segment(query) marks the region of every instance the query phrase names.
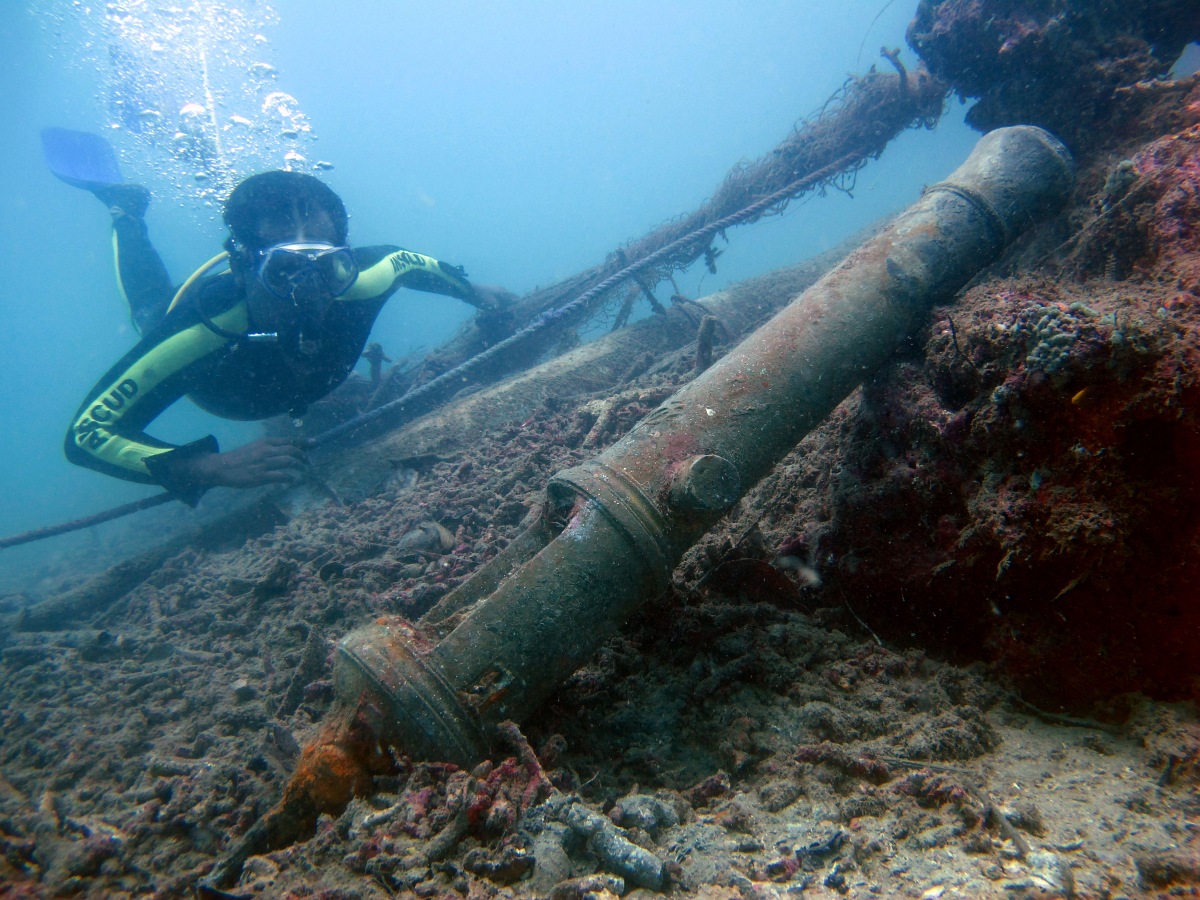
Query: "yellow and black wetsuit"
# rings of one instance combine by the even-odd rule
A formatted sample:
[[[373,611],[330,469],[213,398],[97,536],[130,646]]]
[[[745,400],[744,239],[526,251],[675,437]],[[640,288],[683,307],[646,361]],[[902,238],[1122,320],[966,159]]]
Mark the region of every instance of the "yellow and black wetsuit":
[[[230,273],[208,278],[195,285],[91,390],[77,412],[64,442],[68,460],[129,481],[160,484],[185,502],[196,504],[205,489],[170,477],[165,461],[219,451],[213,435],[179,447],[150,437],[144,429],[171,404],[186,395],[204,409],[227,419],[256,420],[290,412],[296,414],[343,383],[360,357],[376,317],[389,297],[401,287],[449,295],[473,303],[477,298],[462,269],[392,245],[355,249],[360,274],[351,289],[334,300],[324,320],[319,348],[301,362],[274,343],[256,343],[242,337],[250,326],[245,298]],[[173,293],[163,271],[129,262],[138,254],[120,255],[131,247],[154,254],[143,232],[118,233],[118,276],[139,325],[167,307]]]

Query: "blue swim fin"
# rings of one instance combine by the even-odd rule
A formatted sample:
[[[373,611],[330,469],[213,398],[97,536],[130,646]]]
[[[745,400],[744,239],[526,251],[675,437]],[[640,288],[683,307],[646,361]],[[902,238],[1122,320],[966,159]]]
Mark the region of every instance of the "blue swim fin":
[[[67,184],[90,191],[109,185],[120,184],[123,179],[113,147],[104,137],[91,133],[55,127],[50,127],[41,132],[44,159],[52,173]]]

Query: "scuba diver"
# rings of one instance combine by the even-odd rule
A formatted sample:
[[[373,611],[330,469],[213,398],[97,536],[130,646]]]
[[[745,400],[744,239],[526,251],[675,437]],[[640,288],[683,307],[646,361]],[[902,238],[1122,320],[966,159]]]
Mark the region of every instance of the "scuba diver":
[[[229,195],[222,214],[230,232],[225,253],[209,261],[177,291],[149,239],[144,217],[151,196],[144,187],[123,183],[110,146],[105,157],[103,137],[51,128],[42,134],[48,164],[62,180],[93,192],[112,215],[118,282],[142,340],[100,379],[75,414],[64,443],[69,461],[130,481],[159,484],[177,498],[194,506],[210,486],[242,488],[299,481],[305,461],[304,441],[269,436],[223,453],[212,435],[178,447],[145,434],[144,428],[185,394],[206,411],[229,419],[258,420],[287,413],[295,417],[344,382],[360,357],[375,320],[387,300],[401,287],[448,295],[493,313],[511,296],[497,289],[471,286],[462,269],[396,246],[349,247],[347,211],[336,193],[316,177],[292,171],[270,171],[246,178]],[[227,257],[228,271],[205,275]]]

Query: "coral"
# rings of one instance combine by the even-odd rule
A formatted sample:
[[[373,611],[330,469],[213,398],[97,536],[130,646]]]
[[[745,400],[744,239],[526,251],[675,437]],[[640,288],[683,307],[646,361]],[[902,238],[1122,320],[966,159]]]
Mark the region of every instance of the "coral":
[[[921,806],[940,806],[948,803],[963,805],[970,801],[970,792],[948,774],[934,772],[928,769],[922,769],[906,776],[891,786],[891,791],[915,798]]]
[[[561,819],[581,838],[587,841],[589,848],[599,860],[603,868],[619,876],[630,884],[659,891],[671,883],[671,868],[654,854],[633,843],[607,818],[591,811],[583,804],[569,801],[560,814]]]
[[[799,747],[796,751],[795,757],[798,762],[827,764],[855,776],[880,784],[889,780],[893,776],[887,763],[866,754],[857,755],[828,741],[820,744]]]
[[[893,374],[866,386],[838,465],[850,477],[831,484],[831,520],[814,539],[826,585],[856,599],[855,610],[875,629],[891,637],[916,634],[953,653],[979,653],[985,645],[1025,689],[1079,701],[1137,688],[1165,696],[1187,696],[1197,674],[1190,622],[1200,623],[1200,610],[1183,602],[1200,523],[1191,511],[1200,463],[1200,423],[1191,412],[1200,396],[1194,365],[1200,340],[1187,326],[1190,306],[1161,315],[1155,302],[1132,293],[1075,295],[1041,282],[976,288],[926,337],[925,362],[898,361]],[[948,316],[957,323],[957,347],[944,324]]]
[[[1056,305],[1036,306],[1022,312],[1022,319],[1014,328],[1015,333],[1023,337],[1027,335],[1032,346],[1024,362],[1025,367],[1032,371],[1040,371],[1049,376],[1053,376],[1065,367],[1069,360],[1072,345],[1080,334],[1076,318],[1095,315],[1082,303],[1078,301],[1063,309]]]
[[[1126,280],[1172,282],[1179,293],[1163,302],[1168,309],[1200,293],[1200,234],[1195,225],[1200,212],[1197,186],[1200,182],[1200,79],[1194,79],[1190,92],[1171,107],[1171,132],[1143,146],[1125,148],[1134,152],[1106,170],[1101,165],[1084,171],[1080,182],[1089,187],[1103,175],[1105,183],[1093,205],[1096,212],[1070,241],[1069,265],[1073,274],[1082,279]]]
[[[505,759],[496,767],[487,766],[477,772],[482,778],[467,809],[468,822],[475,829],[491,835],[512,833],[523,814],[549,796],[553,788],[534,752],[516,725],[509,720],[498,725],[499,734],[517,753],[516,757]]]
[[[1118,5],[1095,0],[922,0],[907,33],[908,41],[933,73],[947,82],[963,98],[979,98],[968,112],[968,122],[981,131],[1012,124],[1037,124],[1059,135],[1076,153],[1105,142],[1125,131],[1148,97],[1132,88],[1164,77],[1186,44],[1200,37],[1200,9],[1190,0],[1136,0]]]
[[[727,795],[731,789],[729,777],[725,772],[718,772],[707,777],[684,792],[684,796],[694,808],[706,805],[713,800]]]

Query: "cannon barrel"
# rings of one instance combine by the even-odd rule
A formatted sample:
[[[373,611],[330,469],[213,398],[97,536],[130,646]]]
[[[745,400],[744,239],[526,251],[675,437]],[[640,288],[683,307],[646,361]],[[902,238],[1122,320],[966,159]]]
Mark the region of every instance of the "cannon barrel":
[[[663,591],[682,554],[924,322],[931,305],[947,301],[1030,224],[1062,207],[1073,186],[1071,155],[1055,137],[1034,126],[1015,126],[985,134],[967,160],[944,181],[928,188],[913,206],[705,372],[667,400],[614,445],[589,462],[557,474],[549,483],[541,550],[506,574],[492,593],[468,608],[457,625],[436,643],[405,623],[383,620],[347,635],[338,647],[334,678],[339,696],[352,703],[366,691],[383,712],[382,738],[413,756],[472,765],[488,755],[490,728],[505,719],[522,720],[609,638],[638,605]]]

